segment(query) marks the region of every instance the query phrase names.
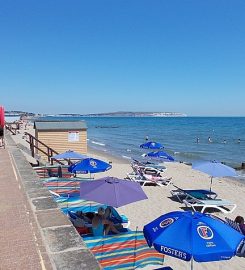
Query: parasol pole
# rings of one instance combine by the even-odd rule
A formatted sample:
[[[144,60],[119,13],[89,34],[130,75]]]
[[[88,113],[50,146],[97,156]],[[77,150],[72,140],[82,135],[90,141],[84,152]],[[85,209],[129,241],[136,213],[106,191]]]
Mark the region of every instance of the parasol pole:
[[[135,236],[134,247],[134,263],[133,267],[135,267],[132,269],[135,269],[136,259],[137,245],[137,240],[138,226],[136,226]]]
[[[213,176],[211,176],[210,191],[211,193],[212,184]]]
[[[193,258],[192,256],[191,263],[191,270],[195,269],[193,267]]]

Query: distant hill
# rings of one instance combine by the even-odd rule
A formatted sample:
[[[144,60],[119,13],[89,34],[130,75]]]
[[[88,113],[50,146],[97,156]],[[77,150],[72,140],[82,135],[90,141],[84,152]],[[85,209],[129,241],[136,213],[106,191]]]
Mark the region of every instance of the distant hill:
[[[5,115],[14,116],[21,116],[25,115],[26,116],[33,116],[36,114],[34,113],[27,112],[21,111],[5,111]]]
[[[120,112],[101,113],[93,114],[86,114],[82,116],[94,117],[98,116],[103,117],[184,117],[188,115],[182,113],[176,112],[124,112],[118,111]]]
[[[16,111],[5,111],[5,114],[9,116],[27,116],[31,117],[36,116],[46,116],[67,117],[116,117],[183,117],[187,116],[186,114],[177,112],[130,112],[126,111],[112,112],[105,113],[85,114],[64,113],[60,114],[38,114],[30,112]]]

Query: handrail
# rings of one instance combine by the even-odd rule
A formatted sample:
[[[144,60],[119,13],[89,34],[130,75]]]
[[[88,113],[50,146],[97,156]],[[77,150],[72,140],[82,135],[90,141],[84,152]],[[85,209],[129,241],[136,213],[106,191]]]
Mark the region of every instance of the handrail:
[[[17,127],[14,128],[12,123],[6,123],[5,121],[5,125],[6,129],[10,131],[13,135],[16,135],[17,133]],[[16,125],[15,123],[14,125]]]
[[[27,142],[29,143],[32,156],[33,158],[35,154],[34,151],[34,149],[36,149],[44,154],[48,157],[48,160],[52,165],[54,160],[58,163],[62,165],[66,165],[64,163],[54,158],[50,158],[54,155],[52,154],[60,154],[57,151],[51,148],[44,143],[39,140],[34,136],[31,134],[27,132],[23,133],[28,136],[29,136],[29,141],[27,138],[26,141]],[[46,151],[40,148],[35,144],[37,142],[43,146],[46,147]],[[67,159],[66,161],[68,161]]]

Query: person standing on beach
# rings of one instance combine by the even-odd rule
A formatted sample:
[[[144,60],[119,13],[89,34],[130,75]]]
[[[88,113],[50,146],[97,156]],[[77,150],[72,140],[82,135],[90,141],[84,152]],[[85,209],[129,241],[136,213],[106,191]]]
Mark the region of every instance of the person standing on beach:
[[[0,127],[0,146],[1,148],[4,144],[4,132],[3,128]]]
[[[147,137],[146,135],[145,140],[148,141],[149,139],[148,135]]]
[[[211,137],[208,137],[208,142],[211,143],[212,143]]]
[[[198,144],[200,140],[199,137],[197,137],[196,142]]]

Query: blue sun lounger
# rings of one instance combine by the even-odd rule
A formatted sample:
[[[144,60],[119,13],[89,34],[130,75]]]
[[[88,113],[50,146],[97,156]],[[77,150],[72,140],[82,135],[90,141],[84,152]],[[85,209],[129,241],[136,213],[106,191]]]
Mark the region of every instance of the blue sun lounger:
[[[201,189],[182,189],[175,186],[177,189],[175,190],[171,190],[170,193],[171,193],[173,197],[177,197],[180,202],[183,202],[184,200],[188,201],[194,199],[192,198],[203,200],[217,199],[217,193],[214,192],[209,190]]]

